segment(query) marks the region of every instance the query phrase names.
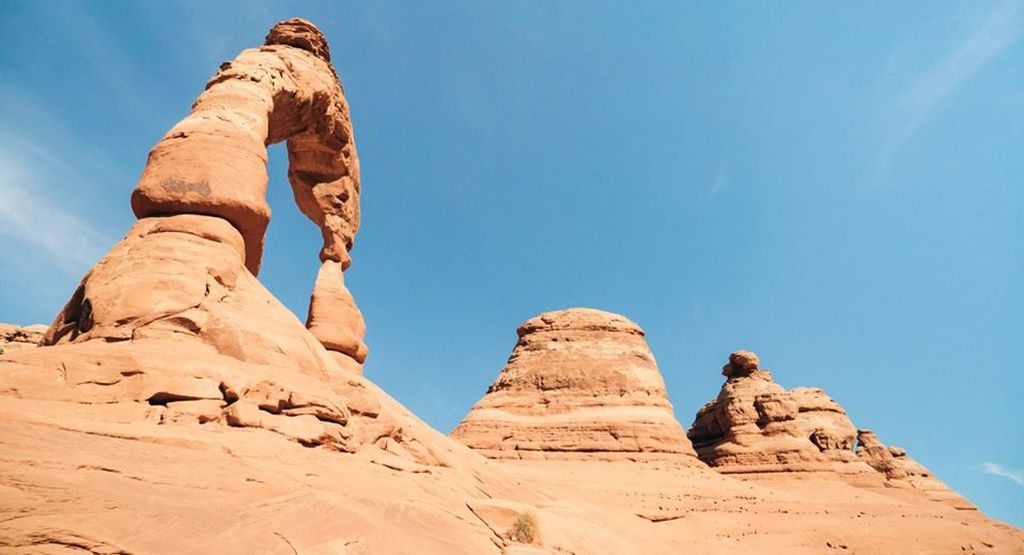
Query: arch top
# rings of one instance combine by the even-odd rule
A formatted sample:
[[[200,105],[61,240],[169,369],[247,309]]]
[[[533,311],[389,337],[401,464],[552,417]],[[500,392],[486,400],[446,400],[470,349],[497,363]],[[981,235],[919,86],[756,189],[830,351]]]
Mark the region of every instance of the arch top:
[[[270,30],[265,40],[264,45],[287,45],[307,51],[327,62],[331,62],[329,46],[325,36],[312,22],[301,18],[291,18],[275,24]]]

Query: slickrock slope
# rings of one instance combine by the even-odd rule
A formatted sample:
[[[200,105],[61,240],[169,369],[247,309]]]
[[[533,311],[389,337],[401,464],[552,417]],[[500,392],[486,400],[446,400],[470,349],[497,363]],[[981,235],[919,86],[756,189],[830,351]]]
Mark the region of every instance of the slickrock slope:
[[[581,458],[585,459],[691,457],[695,454],[672,410],[661,375],[640,327],[622,316],[592,309],[577,308],[545,313],[526,321],[517,329],[518,341],[506,365],[487,392],[450,436],[491,458]]]
[[[857,430],[842,407],[820,389],[803,387],[787,390],[773,382],[770,371],[760,369],[760,361],[753,352],[739,351],[731,354],[722,372],[727,379],[717,398],[700,408],[688,435],[702,460],[720,472],[736,474],[819,471],[835,473],[856,481],[884,478],[889,486],[922,489],[931,498],[949,503],[961,509],[975,509],[967,500],[953,492],[901,449],[885,447],[870,430]],[[870,469],[882,476],[871,476]]]
[[[946,503],[933,503],[932,477],[897,448],[886,448],[862,430],[858,454],[847,452],[855,430],[835,403],[818,390],[792,390],[784,400],[748,357],[734,360],[733,395],[721,397],[697,442],[704,457],[731,436],[748,442],[733,463],[789,464],[788,452],[809,463],[857,466],[875,480],[837,480],[834,472],[773,472],[756,481],[716,472],[697,460],[673,413],[641,328],[618,315],[579,309],[543,315],[521,326],[519,343],[502,376],[456,434],[497,461],[434,431],[360,374],[366,351],[362,315],[342,280],[358,225],[358,164],[345,100],[323,35],[307,21],[289,20],[274,26],[263,45],[222,66],[188,115],[155,147],[131,200],[139,221],[86,276],[47,331],[0,328],[5,348],[0,361],[0,553],[187,554],[458,554],[859,553],[1024,553],[1024,532]],[[269,211],[264,199],[266,144],[288,140],[291,182],[300,207],[323,231],[324,244],[306,326],[256,279]],[[788,447],[777,450],[753,427],[729,436],[732,424],[762,411]],[[516,522],[528,522],[536,520],[532,543],[515,533]]]

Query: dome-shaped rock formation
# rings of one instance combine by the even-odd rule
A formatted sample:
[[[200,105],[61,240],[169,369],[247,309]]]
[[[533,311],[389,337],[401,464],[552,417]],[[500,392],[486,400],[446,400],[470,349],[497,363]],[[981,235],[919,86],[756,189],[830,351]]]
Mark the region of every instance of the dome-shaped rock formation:
[[[682,428],[673,415],[663,380],[640,327],[623,316],[592,309],[577,308],[545,313],[526,321],[517,330],[519,339],[506,365],[486,394],[452,433],[452,437],[492,458],[621,458],[692,457],[694,452]]]

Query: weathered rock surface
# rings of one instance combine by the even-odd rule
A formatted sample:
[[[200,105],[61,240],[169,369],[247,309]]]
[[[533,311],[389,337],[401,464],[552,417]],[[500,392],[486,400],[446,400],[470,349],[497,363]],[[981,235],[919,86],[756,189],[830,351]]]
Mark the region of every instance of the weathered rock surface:
[[[48,326],[38,324],[25,326],[21,326],[10,324],[0,323],[0,354],[17,351],[23,349],[37,347],[42,341]]]
[[[822,471],[848,475],[863,475],[866,466],[881,473],[889,486],[915,488],[925,491],[931,498],[949,503],[961,509],[973,509],[972,505],[932,476],[930,472],[898,448],[892,449],[882,444],[873,432],[856,428],[843,408],[820,389],[802,387],[786,390],[772,381],[771,373],[760,369],[757,356],[745,350],[732,354],[722,373],[728,378],[717,398],[700,409],[688,433],[701,460],[723,473],[746,474],[782,472]]]
[[[421,444],[440,437],[358,376],[367,353],[363,318],[342,280],[359,222],[359,173],[348,108],[324,38],[312,24],[295,18],[275,25],[262,48],[243,51],[236,60],[223,64],[189,114],[155,146],[132,196],[132,207],[141,219],[86,276],[39,341],[45,347],[11,353],[3,359],[3,393],[20,398],[125,408],[96,414],[101,418],[169,424],[200,424],[267,429],[303,444],[353,453],[369,445],[400,453],[400,457],[419,464],[441,464],[447,443],[431,452]],[[299,208],[323,230],[322,268],[314,288],[308,322],[309,330],[256,279],[269,212],[263,195],[266,182],[266,144],[288,140],[290,178]],[[10,337],[29,337],[17,330]]]
[[[450,436],[491,458],[608,458],[693,457],[694,452],[672,410],[661,375],[640,327],[622,316],[597,310],[579,308],[544,313],[523,323],[517,330],[519,339],[505,367],[487,392]]]
[[[273,26],[263,47],[243,51],[235,60],[223,64],[193,105],[191,114],[173,127],[153,149],[130,201],[137,217],[148,220],[174,215],[201,215],[230,223],[241,235],[225,242],[220,232],[215,237],[240,252],[245,266],[253,275],[258,274],[270,212],[265,196],[267,180],[267,145],[287,140],[289,166],[288,175],[299,209],[322,230],[323,246],[319,256],[324,265],[317,280],[308,322],[317,337],[326,339],[328,349],[354,360],[342,362],[342,366],[359,372],[366,355],[362,317],[341,281],[341,270],[347,269],[359,224],[359,167],[348,105],[336,72],[331,63],[326,39],[310,22],[294,18]],[[219,225],[194,219],[174,231],[189,233]],[[148,319],[148,314],[136,314],[133,319]]]
[[[325,37],[310,23],[296,18],[275,25],[262,47],[243,51],[235,60],[224,63],[195,102],[190,115],[173,127],[153,149],[132,197],[132,208],[139,218],[176,214],[201,214],[222,217],[240,231],[245,244],[244,262],[253,274],[258,273],[270,211],[265,199],[267,154],[266,145],[288,140],[289,176],[299,209],[322,229],[324,242],[320,260],[339,261],[346,267],[359,222],[359,169],[348,106],[332,63]]]
[[[358,374],[362,374],[362,366],[368,356],[368,348],[363,341],[366,331],[365,321],[352,295],[344,284],[342,264],[332,260],[323,261],[318,274],[311,299],[306,325],[310,331],[321,343],[324,347],[334,354],[334,358],[343,369]]]
[[[700,409],[688,434],[701,460],[723,472],[761,472],[828,469],[830,460],[852,460],[856,431],[840,407],[820,390],[787,391],[773,381],[770,371],[760,369],[758,356],[745,351],[732,353],[722,372],[727,379],[717,398]]]
[[[976,507],[966,499],[953,491],[929,470],[911,457],[902,448],[885,446],[873,431],[861,429],[857,433],[857,457],[885,476],[891,484],[897,487],[909,487],[924,491],[930,498],[947,503],[961,509],[976,509]]]
[[[749,353],[735,356],[727,372],[736,394],[710,413],[723,415],[723,424],[747,421],[751,411],[780,437],[805,439],[793,452],[819,450],[814,464],[859,465],[877,480],[837,481],[833,473],[770,472],[757,482],[715,472],[696,460],[666,398],[664,385],[639,327],[624,318],[596,311],[563,311],[532,319],[520,328],[520,341],[503,374],[463,425],[463,438],[500,460],[492,460],[433,430],[357,372],[366,353],[362,317],[341,278],[357,225],[358,173],[347,118],[324,38],[310,23],[293,19],[275,26],[263,48],[247,51],[215,77],[189,117],[156,148],[135,196],[140,220],[87,276],[34,349],[40,330],[0,330],[9,348],[0,361],[0,553],[263,553],[272,554],[575,553],[902,553],[1024,553],[1024,532],[946,503],[934,503],[935,491],[894,485],[932,482],[932,476],[897,448],[886,448],[863,431],[857,461],[846,462],[851,427],[841,409],[819,390],[779,391]],[[297,199],[324,231],[325,244],[306,328],[255,279],[262,242],[262,144],[287,138]],[[510,529],[525,512],[536,516],[537,535],[527,544]],[[732,401],[755,391],[753,408]],[[740,435],[752,444],[764,440],[749,428]]]

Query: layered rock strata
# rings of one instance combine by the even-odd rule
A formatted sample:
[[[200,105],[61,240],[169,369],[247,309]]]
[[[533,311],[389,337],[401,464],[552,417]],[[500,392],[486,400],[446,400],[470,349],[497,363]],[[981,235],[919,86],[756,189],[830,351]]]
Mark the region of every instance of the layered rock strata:
[[[802,387],[787,390],[773,382],[771,371],[761,369],[757,355],[747,351],[738,351],[731,354],[721,373],[727,378],[717,398],[700,408],[688,434],[701,460],[723,473],[740,474],[813,471],[833,472],[847,475],[861,474],[870,469],[882,474],[887,485],[925,490],[933,499],[949,502],[959,508],[974,508],[967,501],[952,492],[921,465],[907,456],[904,450],[884,446],[873,432],[856,428],[843,408],[821,389]]]
[[[934,500],[946,502],[960,509],[976,509],[976,506],[952,490],[929,470],[917,461],[907,455],[906,450],[900,447],[884,445],[873,431],[862,429],[857,431],[857,458],[884,475],[890,483],[898,487],[908,487],[924,491]]]
[[[790,391],[773,382],[771,372],[760,368],[759,359],[753,352],[739,351],[732,354],[722,372],[727,379],[717,398],[700,408],[688,435],[702,461],[725,472],[769,472],[773,471],[827,469],[830,461],[852,461],[856,430],[841,407],[819,389],[800,388]]]
[[[42,341],[48,326],[38,324],[26,326],[21,326],[10,324],[0,323],[0,354],[17,351],[23,349],[37,347]]]
[[[518,327],[518,341],[506,365],[486,394],[452,433],[452,437],[491,458],[623,458],[694,457],[694,452],[682,428],[675,418],[658,367],[639,326],[622,316],[597,310],[578,308],[544,313],[527,321]]]

